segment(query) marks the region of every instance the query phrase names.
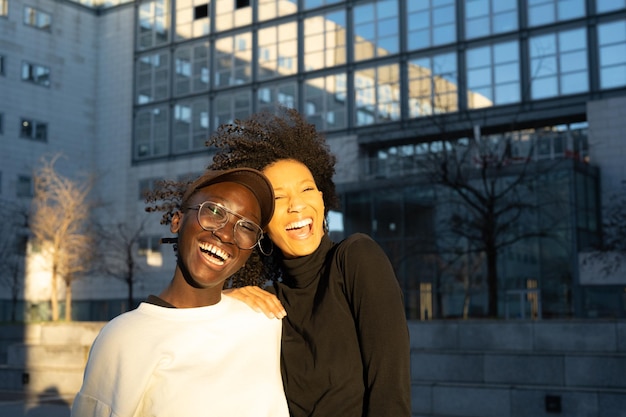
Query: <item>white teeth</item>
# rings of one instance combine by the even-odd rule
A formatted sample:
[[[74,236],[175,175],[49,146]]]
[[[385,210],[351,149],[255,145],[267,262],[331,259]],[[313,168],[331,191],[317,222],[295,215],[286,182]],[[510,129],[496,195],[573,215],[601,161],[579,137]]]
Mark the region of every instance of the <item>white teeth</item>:
[[[215,246],[211,244],[203,242],[201,242],[200,245],[201,250],[205,252],[208,252],[220,259],[220,260],[225,261],[229,256],[226,252]]]
[[[305,226],[309,225],[312,223],[312,219],[308,218],[310,219],[306,219],[296,222],[292,223],[287,225],[286,230],[296,229],[301,228]]]

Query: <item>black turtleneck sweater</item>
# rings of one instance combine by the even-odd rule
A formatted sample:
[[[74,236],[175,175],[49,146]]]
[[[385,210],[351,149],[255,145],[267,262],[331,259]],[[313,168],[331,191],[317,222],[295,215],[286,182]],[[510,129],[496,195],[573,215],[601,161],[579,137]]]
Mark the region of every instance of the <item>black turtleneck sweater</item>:
[[[292,417],[407,417],[411,416],[410,397],[410,352],[409,337],[401,291],[390,262],[380,247],[367,235],[355,234],[338,244],[334,243],[325,235],[319,248],[312,255],[283,261],[284,273],[282,281],[274,284],[275,292],[287,311],[287,316],[283,320],[282,350],[282,365],[283,379]]]

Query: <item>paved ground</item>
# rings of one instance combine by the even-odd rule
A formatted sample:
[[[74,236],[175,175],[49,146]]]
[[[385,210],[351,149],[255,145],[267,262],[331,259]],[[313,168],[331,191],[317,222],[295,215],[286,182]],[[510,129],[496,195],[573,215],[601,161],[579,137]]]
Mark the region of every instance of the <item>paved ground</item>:
[[[61,396],[54,392],[45,393],[37,396],[31,396],[18,392],[12,392],[0,391],[0,417],[70,417],[70,408],[73,397],[67,396]]]

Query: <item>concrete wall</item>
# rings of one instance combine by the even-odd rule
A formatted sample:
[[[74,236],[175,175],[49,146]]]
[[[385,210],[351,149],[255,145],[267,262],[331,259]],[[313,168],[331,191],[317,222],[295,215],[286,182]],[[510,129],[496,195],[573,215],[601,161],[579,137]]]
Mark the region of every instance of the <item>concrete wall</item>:
[[[441,321],[423,322],[411,321],[410,326],[412,353],[411,368],[413,417],[622,417],[626,417],[626,321],[546,321],[524,322],[486,321]],[[36,393],[52,388],[63,394],[73,394],[80,386],[89,347],[103,323],[78,322],[67,324],[47,323],[27,326],[5,325],[0,327],[0,390],[21,390]]]
[[[414,417],[436,416],[441,417],[531,417],[552,416],[619,417],[626,416],[626,321],[549,321],[523,322],[478,321],[474,322],[410,322],[412,352],[413,408]]]

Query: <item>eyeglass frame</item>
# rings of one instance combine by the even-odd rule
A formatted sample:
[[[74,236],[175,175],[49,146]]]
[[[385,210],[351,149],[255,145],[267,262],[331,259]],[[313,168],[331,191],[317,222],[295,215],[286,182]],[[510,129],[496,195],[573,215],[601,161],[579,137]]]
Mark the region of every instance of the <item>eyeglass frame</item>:
[[[196,219],[203,230],[211,232],[223,229],[230,221],[230,217],[226,215],[224,223],[220,227],[214,228],[208,228],[203,225],[200,219],[200,213],[203,206],[208,203],[216,206],[230,215],[232,215],[239,219],[233,226],[233,239],[235,244],[239,249],[246,250],[250,250],[257,246],[264,236],[264,233],[262,229],[258,224],[243,216],[214,201],[207,200],[202,203],[192,206],[185,207],[185,210],[197,210]],[[242,223],[246,223],[254,225],[258,230],[258,237],[254,244],[248,248],[241,247],[237,240],[237,234],[234,230]]]

